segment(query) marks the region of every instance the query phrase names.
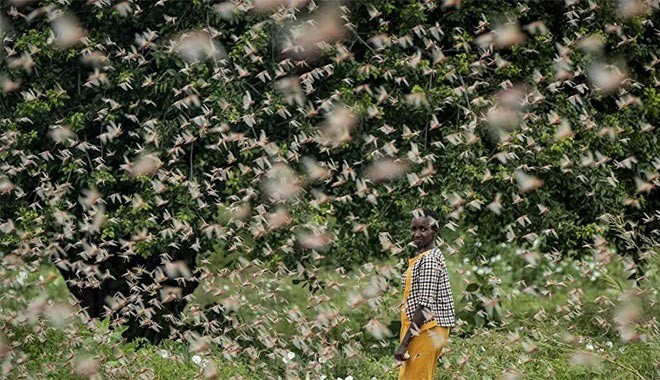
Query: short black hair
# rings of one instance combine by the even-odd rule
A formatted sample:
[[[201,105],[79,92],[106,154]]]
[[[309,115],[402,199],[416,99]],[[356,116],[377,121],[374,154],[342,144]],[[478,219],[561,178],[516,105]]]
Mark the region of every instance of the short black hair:
[[[429,208],[425,207],[421,208],[418,208],[412,211],[413,218],[418,217],[428,217],[433,218],[436,222],[437,227],[439,228],[439,223],[440,221],[438,216],[436,212],[433,210]]]

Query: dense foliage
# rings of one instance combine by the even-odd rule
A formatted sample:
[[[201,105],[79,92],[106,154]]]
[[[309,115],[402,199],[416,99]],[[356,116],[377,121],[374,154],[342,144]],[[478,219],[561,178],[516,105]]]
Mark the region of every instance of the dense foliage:
[[[168,335],[200,279],[230,275],[223,269],[258,267],[294,276],[314,291],[326,285],[317,279],[317,267],[340,268],[400,254],[405,248],[410,211],[422,205],[442,211],[447,254],[461,250],[475,260],[494,255],[496,243],[507,242],[521,246],[520,258],[534,264],[544,252],[558,258],[596,253],[598,260],[609,261],[614,253],[632,256],[636,266],[658,250],[658,130],[660,98],[657,75],[658,2],[500,1],[324,1],[119,1],[50,1],[3,2],[0,24],[3,40],[0,157],[0,209],[3,261],[37,266],[46,259],[58,266],[71,291],[94,318],[110,314],[131,326],[129,336],[146,336],[154,342]],[[533,283],[535,272],[521,269],[520,278]],[[476,289],[495,290],[484,281]]]

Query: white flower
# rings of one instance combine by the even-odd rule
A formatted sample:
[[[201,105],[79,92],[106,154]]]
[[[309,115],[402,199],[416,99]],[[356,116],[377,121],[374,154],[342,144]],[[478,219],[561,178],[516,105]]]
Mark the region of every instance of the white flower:
[[[201,357],[197,355],[193,355],[191,359],[197,365],[201,365],[202,361],[202,359]]]
[[[594,348],[594,347],[591,343],[587,343],[585,347],[589,350],[593,350]]]
[[[605,344],[609,347],[607,348],[611,348],[613,347],[613,343],[611,341],[607,341]]]
[[[350,376],[348,376],[343,380],[353,380],[353,377],[349,375]]]
[[[160,349],[158,353],[161,357],[165,358],[168,358],[169,356],[169,352],[166,350],[162,349],[161,350]]]
[[[295,357],[296,356],[294,352],[289,351],[287,354],[288,359],[293,360]]]

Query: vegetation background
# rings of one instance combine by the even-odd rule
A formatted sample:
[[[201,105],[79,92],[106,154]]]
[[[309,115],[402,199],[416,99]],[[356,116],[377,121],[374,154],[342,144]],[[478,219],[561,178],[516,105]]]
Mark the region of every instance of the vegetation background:
[[[355,378],[393,378],[390,356],[396,342],[401,270],[406,259],[410,211],[419,206],[432,207],[444,216],[441,243],[448,260],[460,322],[440,366],[437,378],[659,378],[658,353],[658,191],[660,99],[656,52],[660,41],[658,1],[311,1],[209,1],[13,0],[1,3],[0,102],[0,256],[2,276],[0,354],[4,378]]]

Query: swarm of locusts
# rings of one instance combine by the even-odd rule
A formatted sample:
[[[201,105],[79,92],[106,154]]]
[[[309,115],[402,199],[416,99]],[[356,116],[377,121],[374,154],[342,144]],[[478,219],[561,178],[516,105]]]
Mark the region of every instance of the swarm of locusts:
[[[519,361],[502,370],[503,379],[522,378],[521,367],[548,345],[567,347],[571,364],[593,369],[614,360],[613,354],[587,349],[576,323],[584,317],[582,279],[611,279],[606,268],[617,263],[632,280],[617,295],[603,294],[595,300],[600,310],[594,323],[626,342],[648,342],[657,331],[657,278],[644,267],[657,260],[660,212],[659,53],[639,48],[660,45],[658,0],[521,2],[417,1],[226,0],[215,1],[8,0],[0,13],[0,337],[0,378],[41,378],[63,366],[82,378],[154,378],[154,369],[140,364],[140,352],[121,348],[141,336],[155,344],[168,340],[187,345],[202,378],[220,378],[225,364],[240,360],[256,372],[284,378],[318,378],[344,363],[395,347],[402,263],[407,260],[409,211],[422,206],[434,207],[443,217],[439,245],[449,261],[459,320],[456,332],[488,334],[491,327],[508,330],[506,350],[517,350]],[[517,317],[502,306],[520,296],[550,298],[559,291],[569,295],[555,310],[539,309],[532,317],[536,323],[564,323],[576,327],[549,337],[511,322]],[[478,370],[478,354],[450,345],[441,366],[458,376]],[[25,347],[35,342],[57,348],[67,360],[33,364]],[[483,241],[511,252],[506,258],[481,246]],[[174,361],[191,360],[163,349],[159,355]],[[502,277],[511,277],[513,291],[502,291]],[[537,7],[552,7],[552,16]]]

